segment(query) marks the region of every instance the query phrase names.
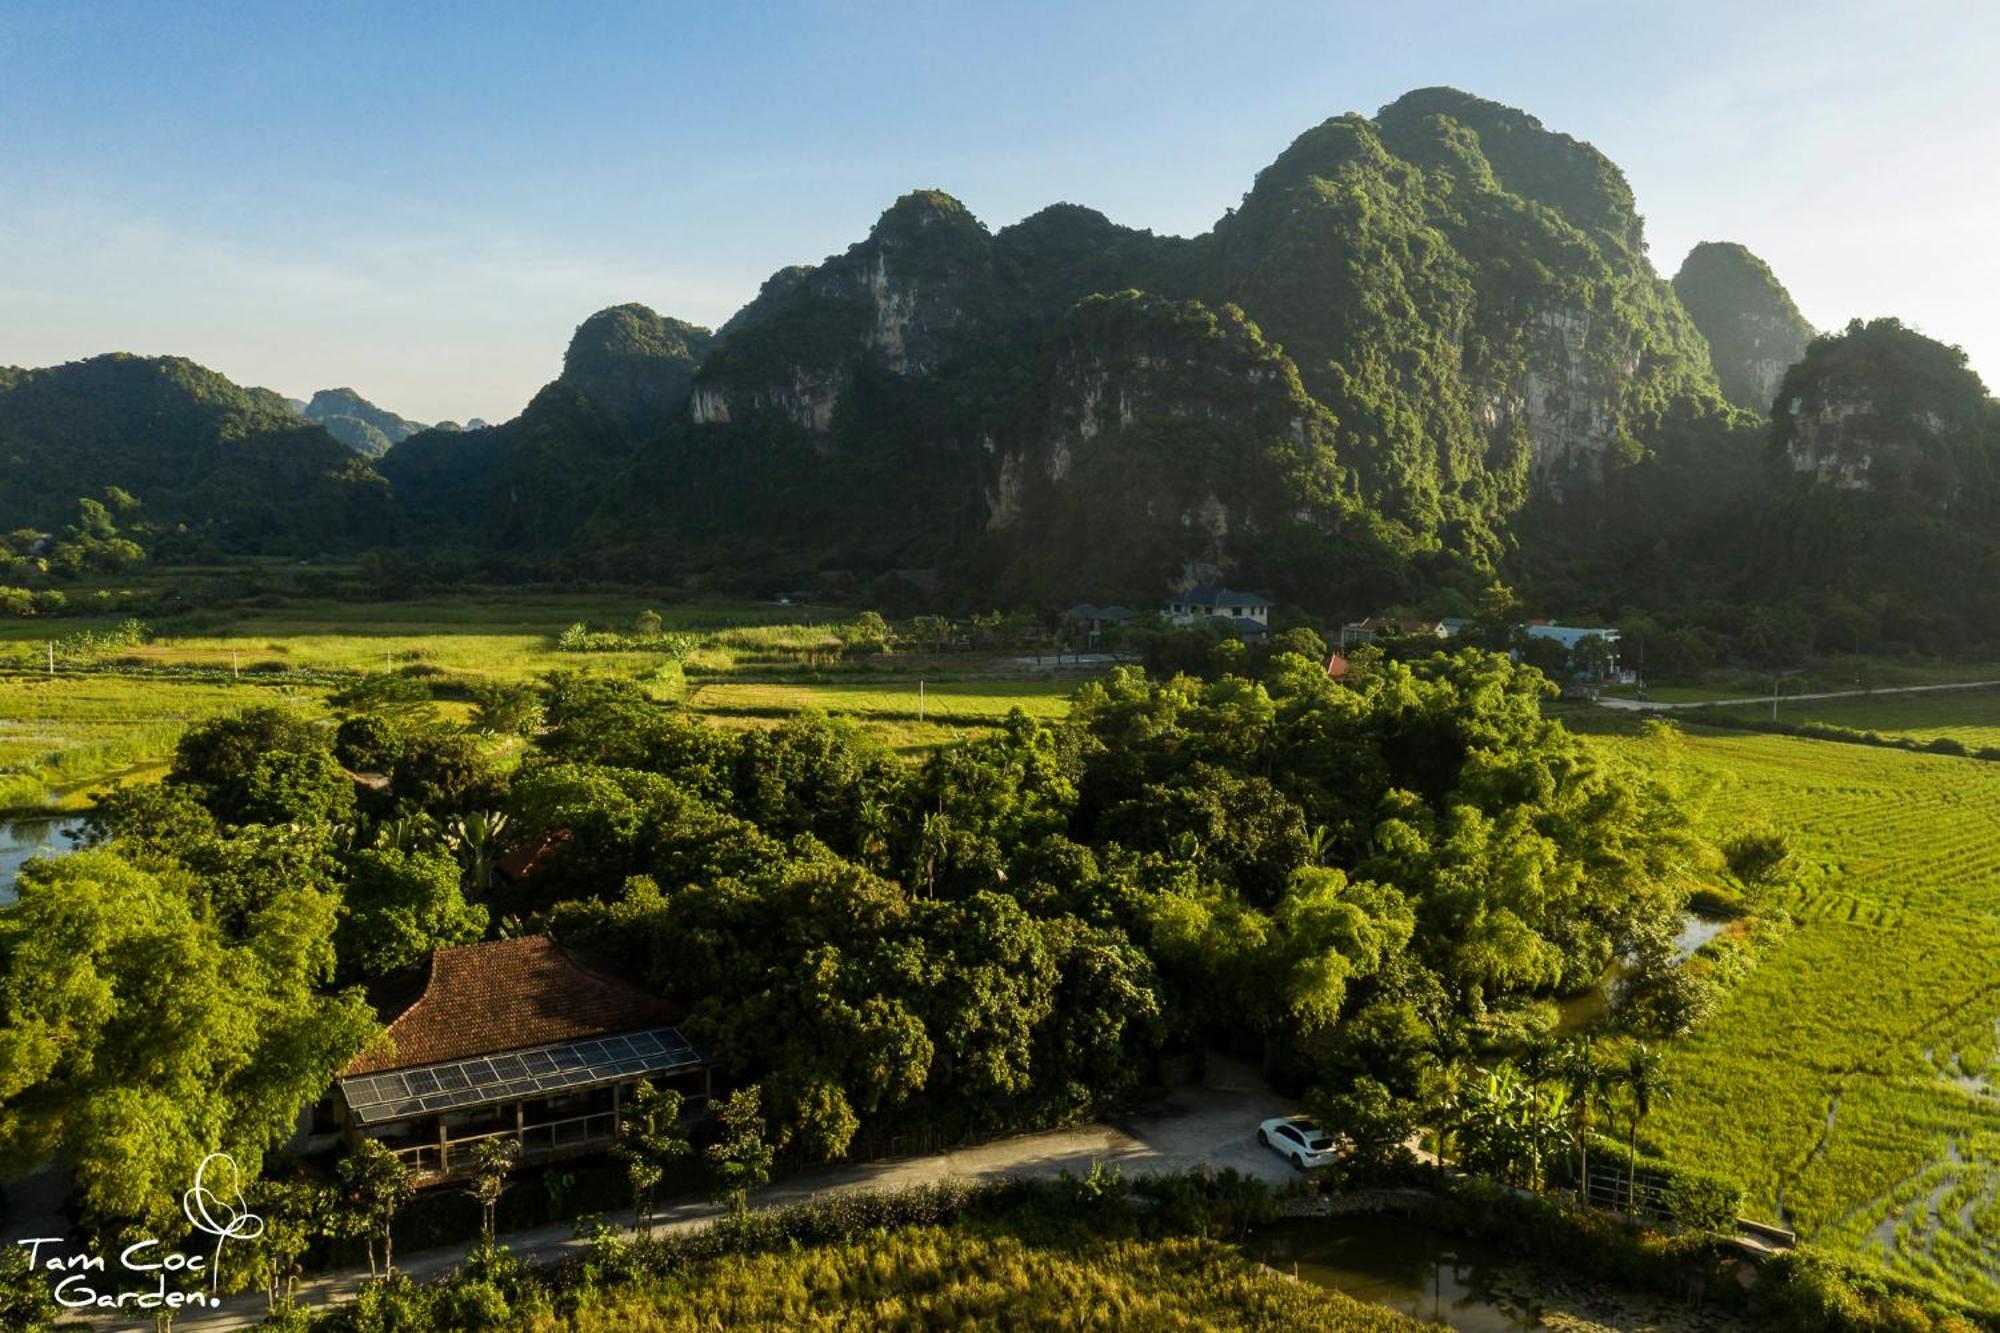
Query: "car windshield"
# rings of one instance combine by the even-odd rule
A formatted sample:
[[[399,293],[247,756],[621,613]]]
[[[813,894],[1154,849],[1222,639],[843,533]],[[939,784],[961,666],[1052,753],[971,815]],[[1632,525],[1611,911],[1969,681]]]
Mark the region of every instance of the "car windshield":
[[[1330,1138],[1322,1135],[1311,1139],[1308,1146],[1315,1151],[1330,1151],[1334,1145]]]

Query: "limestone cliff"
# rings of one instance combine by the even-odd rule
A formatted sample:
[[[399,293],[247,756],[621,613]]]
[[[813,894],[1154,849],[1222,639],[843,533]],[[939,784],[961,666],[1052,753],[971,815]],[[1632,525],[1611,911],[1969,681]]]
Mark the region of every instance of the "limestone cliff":
[[[697,378],[690,411],[697,424],[722,424],[770,413],[818,435],[828,432],[847,379],[863,363],[898,376],[921,377],[935,370],[985,294],[991,268],[991,236],[961,203],[940,191],[926,190],[905,195],[883,214],[865,240],[817,267],[785,269],[766,284],[758,299],[723,328],[721,345]]]
[[[1962,353],[1887,318],[1853,323],[1838,335],[1817,339],[1782,379],[1772,426],[1773,445],[1790,471],[1822,488],[1876,493],[1896,503],[1933,512],[1984,511],[1993,505],[2000,466],[2000,412]]]
[[[1041,369],[1032,418],[1006,437],[987,441],[986,527],[1003,549],[1002,578],[1025,588],[1089,580],[1109,595],[1146,598],[1167,587],[1224,579],[1292,585],[1307,571],[1274,568],[1267,547],[1281,533],[1299,530],[1331,541],[1348,529],[1360,530],[1351,476],[1335,457],[1335,421],[1302,387],[1295,366],[1238,310],[1130,293],[1084,300],[1063,320]]]
[[[1814,332],[1768,265],[1741,245],[1725,242],[1703,242],[1692,249],[1673,280],[1674,290],[1706,340],[1721,389],[1732,403],[1761,415],[1769,415],[1783,374],[1802,357]]]
[[[301,415],[318,423],[343,444],[365,457],[378,458],[390,448],[425,427],[368,401],[352,388],[336,388],[317,391],[310,401],[298,409]]]

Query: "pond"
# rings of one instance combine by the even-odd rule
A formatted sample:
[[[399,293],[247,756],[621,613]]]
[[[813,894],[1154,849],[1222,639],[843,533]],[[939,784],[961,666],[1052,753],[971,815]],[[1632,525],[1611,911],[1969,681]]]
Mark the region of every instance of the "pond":
[[[1504,1273],[1512,1261],[1505,1250],[1489,1243],[1446,1234],[1411,1219],[1389,1215],[1367,1215],[1284,1221],[1260,1230],[1247,1247],[1252,1256],[1282,1272],[1350,1296],[1467,1333],[1499,1333],[1540,1327],[1539,1310],[1519,1307],[1503,1293]]]
[[[1633,967],[1627,958],[1618,958],[1591,988],[1558,1002],[1559,1018],[1555,1031],[1561,1036],[1587,1030],[1605,1017],[1616,1004],[1619,991]],[[1674,957],[1677,963],[1686,961],[1728,927],[1728,921],[1705,917],[1689,912],[1684,915],[1675,939]]]
[[[15,881],[22,865],[33,857],[64,854],[75,849],[75,842],[67,835],[82,829],[85,820],[80,816],[24,818],[0,822],[0,905],[11,903],[15,896]]]

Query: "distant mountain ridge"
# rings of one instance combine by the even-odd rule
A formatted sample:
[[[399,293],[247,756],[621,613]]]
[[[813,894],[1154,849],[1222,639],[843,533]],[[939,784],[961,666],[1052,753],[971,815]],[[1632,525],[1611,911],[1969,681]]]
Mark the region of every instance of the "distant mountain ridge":
[[[331,435],[365,458],[378,458],[391,447],[426,427],[386,409],[377,407],[351,388],[321,389],[300,409],[300,414],[326,428]]]
[[[490,550],[610,577],[703,575],[743,589],[868,581],[918,569],[950,598],[973,604],[1146,603],[1190,582],[1228,581],[1327,614],[1402,603],[1465,607],[1496,581],[1581,613],[1716,597],[1827,599],[1811,560],[1789,550],[1838,499],[1840,470],[1794,463],[1841,453],[1808,423],[1769,422],[1812,333],[1770,268],[1737,244],[1704,243],[1668,282],[1651,266],[1630,185],[1602,153],[1519,110],[1438,87],[1307,129],[1257,175],[1240,203],[1199,237],[1156,236],[1064,202],[993,232],[946,192],[917,189],[894,202],[862,240],[818,264],[785,267],[714,333],[634,303],[598,311],[575,330],[560,372],[514,420],[485,429],[423,428],[346,391],[322,391],[306,407],[361,452],[389,443],[370,469],[404,545]],[[1985,510],[1984,428],[1958,432],[1944,521],[1982,553],[1995,539],[1961,525]],[[1934,466],[1938,450],[1877,448],[1869,494],[1908,497],[1894,469]],[[1900,351],[1870,360],[1883,376],[1935,377],[1936,356],[1890,339]],[[248,406],[284,413],[277,396],[239,390]]]
[[[388,486],[378,474],[320,426],[300,418],[282,397],[267,390],[243,388],[185,359],[114,353],[47,369],[0,372],[0,525],[51,529],[66,519],[79,499],[115,485],[139,497],[156,529],[180,525],[225,549],[313,552],[391,541],[396,526]]]

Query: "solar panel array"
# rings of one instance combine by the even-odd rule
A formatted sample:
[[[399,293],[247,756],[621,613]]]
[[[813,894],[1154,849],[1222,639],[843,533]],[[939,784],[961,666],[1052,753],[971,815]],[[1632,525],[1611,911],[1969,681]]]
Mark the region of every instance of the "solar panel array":
[[[706,1059],[675,1027],[662,1028],[344,1079],[338,1083],[350,1110],[362,1125],[374,1124],[417,1115],[595,1085],[698,1065]]]

